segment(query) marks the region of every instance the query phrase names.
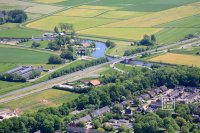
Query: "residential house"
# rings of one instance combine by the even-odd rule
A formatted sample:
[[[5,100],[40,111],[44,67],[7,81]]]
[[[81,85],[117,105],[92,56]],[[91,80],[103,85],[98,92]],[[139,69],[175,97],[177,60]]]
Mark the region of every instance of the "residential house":
[[[180,96],[180,91],[179,90],[175,90],[168,94],[169,97],[175,97],[176,98]]]
[[[104,107],[100,109],[98,109],[91,113],[91,116],[94,118],[102,116],[104,116],[102,115],[108,112],[110,112],[110,108],[107,106]]]
[[[145,94],[141,95],[141,98],[145,101],[149,99],[150,99],[150,95],[148,94]]]
[[[198,93],[193,93],[191,94],[186,97],[185,98],[187,102],[187,103],[191,103],[197,101],[199,98],[199,93],[197,92]]]
[[[96,86],[100,85],[102,83],[98,80],[90,80],[89,83],[89,85]]]
[[[74,122],[72,123],[77,124],[81,122],[88,122],[92,120],[90,115],[87,115],[79,119],[74,121]]]
[[[151,91],[147,93],[149,94],[151,98],[154,98],[156,96],[156,92],[155,94],[154,90]]]

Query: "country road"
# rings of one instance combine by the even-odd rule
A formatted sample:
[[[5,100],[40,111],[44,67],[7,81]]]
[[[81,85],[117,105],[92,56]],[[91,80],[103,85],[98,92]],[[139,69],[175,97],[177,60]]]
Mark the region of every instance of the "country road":
[[[167,50],[168,49],[176,47],[176,46],[191,45],[198,41],[199,44],[199,37],[197,38],[195,38],[176,43],[163,46],[156,49],[157,50],[153,49],[143,52],[130,56],[125,56],[120,58],[116,58],[106,63],[84,69],[85,70],[75,72],[70,74],[59,77],[31,86],[14,91],[8,93],[3,95],[0,95],[0,104],[3,103],[7,103],[7,102],[15,100],[32,94],[35,93],[51,88],[56,85],[61,83],[65,83],[68,80],[70,80],[74,78],[80,79],[86,77],[87,75],[87,77],[93,74],[98,74],[94,72],[97,71],[106,65],[114,64],[122,61],[128,59],[132,59],[142,55],[143,54],[147,52],[153,53],[160,52],[166,52]]]

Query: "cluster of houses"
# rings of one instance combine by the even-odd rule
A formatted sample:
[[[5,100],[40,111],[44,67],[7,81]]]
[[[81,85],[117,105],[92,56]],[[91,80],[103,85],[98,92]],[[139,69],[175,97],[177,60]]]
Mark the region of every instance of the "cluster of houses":
[[[140,96],[139,99],[144,103],[146,102],[148,103],[144,104],[143,108],[146,112],[150,112],[155,111],[160,108],[163,108],[165,100],[171,100],[171,102],[177,103],[177,102],[181,103],[190,104],[188,103],[200,102],[200,98],[199,91],[200,91],[198,88],[190,87],[181,86],[177,86],[173,89],[167,89],[167,87],[163,86],[158,88],[157,88],[150,91]],[[151,101],[149,102],[146,101]]]
[[[137,97],[138,99],[141,103],[140,105],[134,106],[136,105],[134,100],[126,100],[120,103],[114,103],[110,106],[106,106],[102,108],[96,110],[83,117],[73,121],[70,125],[67,125],[67,130],[72,133],[76,130],[72,130],[81,122],[87,123],[86,124],[85,128],[80,128],[84,131],[87,129],[92,129],[92,120],[95,118],[99,118],[105,116],[106,113],[112,111],[113,108],[116,107],[120,109],[122,114],[127,117],[124,118],[126,119],[112,119],[102,124],[105,124],[110,125],[113,129],[118,130],[122,125],[127,127],[128,129],[133,127],[134,123],[135,120],[133,116],[133,112],[135,111],[139,112],[144,111],[147,113],[155,111],[163,106],[163,97],[166,98],[171,98],[175,99],[175,102],[179,102],[188,104],[189,103],[200,102],[199,90],[198,88],[179,86],[177,86],[173,89],[169,89],[165,86],[160,86],[162,87],[155,88]],[[198,115],[193,115],[193,118],[198,122],[196,123],[200,122],[200,116]],[[200,107],[200,106],[196,109],[199,113]],[[77,110],[73,112],[77,113]],[[80,113],[79,110],[78,113]],[[96,132],[98,132],[97,129]]]
[[[79,84],[80,83],[79,85],[78,83],[78,85],[72,82],[68,83],[61,84],[56,86],[56,87],[64,89],[69,89],[67,90],[71,89],[72,90],[78,87],[78,88],[83,89],[87,88],[91,86],[97,86],[101,85],[101,82],[99,80],[95,79],[91,80],[80,80]]]
[[[75,131],[73,130],[75,126],[77,129],[76,125],[77,125],[82,122],[85,123],[86,129],[91,129],[92,127],[92,119],[97,118],[103,117],[106,113],[111,111],[112,108],[108,106],[105,106],[105,107],[95,110],[87,115],[83,117],[73,121],[70,125],[67,125],[67,130],[72,132],[72,133]],[[113,129],[117,130],[118,129],[123,125],[127,127],[128,129],[133,127],[133,124],[129,122],[129,120],[122,119],[116,120],[118,119],[110,119],[109,121],[104,123],[105,124],[109,125],[114,128]],[[128,111],[127,116],[129,113]]]
[[[17,67],[6,72],[4,73],[7,74],[15,74],[20,76],[26,79],[26,80],[30,79],[33,72],[33,71],[37,71],[42,72],[44,70],[42,66],[35,69],[33,66],[21,66]]]

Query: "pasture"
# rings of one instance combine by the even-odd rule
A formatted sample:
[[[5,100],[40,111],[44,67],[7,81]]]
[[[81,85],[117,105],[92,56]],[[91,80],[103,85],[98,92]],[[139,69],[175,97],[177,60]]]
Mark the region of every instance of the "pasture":
[[[4,47],[0,47],[0,62],[2,63],[6,63],[23,64],[44,64],[48,62],[48,59],[51,54],[40,52],[24,49],[13,48],[9,47],[9,48]]]
[[[91,29],[82,30],[77,33],[86,35],[95,36],[101,38],[101,37],[105,38],[109,38],[116,39],[114,38],[125,40],[137,40],[142,39],[145,34],[152,35],[150,34],[154,34],[160,31],[161,30],[163,30],[160,28],[89,28]]]
[[[173,64],[182,65],[193,66],[200,67],[200,57],[198,56],[188,55],[182,54],[168,53],[166,54],[165,54],[155,57],[151,59],[148,60],[150,61],[164,63]]]
[[[41,108],[50,107],[55,107],[61,105],[63,103],[65,103],[75,99],[79,96],[79,94],[73,93],[66,91],[59,90],[53,89],[49,89],[44,91],[43,91],[39,93],[36,93],[18,100],[14,101],[4,104],[3,105],[8,108],[15,109],[17,108],[24,112],[25,111],[30,111],[32,112],[37,110]]]

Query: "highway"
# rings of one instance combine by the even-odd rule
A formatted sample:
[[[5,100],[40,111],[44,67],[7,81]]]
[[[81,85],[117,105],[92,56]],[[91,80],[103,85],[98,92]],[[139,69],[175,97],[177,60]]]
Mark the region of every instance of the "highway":
[[[125,56],[120,58],[116,58],[108,62],[98,65],[87,68],[81,71],[79,71],[69,74],[59,77],[31,86],[27,87],[14,91],[8,93],[0,96],[0,103],[6,103],[32,94],[35,93],[51,88],[56,85],[60,84],[73,79],[75,78],[77,80],[82,78],[89,77],[93,75],[98,73],[97,71],[106,65],[109,65],[117,63],[125,60],[132,59],[133,59],[147,52],[149,53],[166,52],[168,49],[173,48],[177,46],[191,45],[198,41],[198,43],[200,38],[198,37],[199,38],[195,38],[176,43],[163,46],[156,49],[156,50],[154,49],[143,52],[130,56]]]

